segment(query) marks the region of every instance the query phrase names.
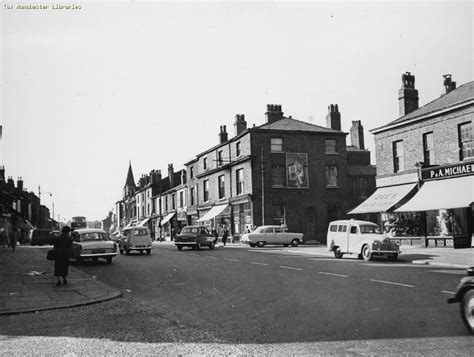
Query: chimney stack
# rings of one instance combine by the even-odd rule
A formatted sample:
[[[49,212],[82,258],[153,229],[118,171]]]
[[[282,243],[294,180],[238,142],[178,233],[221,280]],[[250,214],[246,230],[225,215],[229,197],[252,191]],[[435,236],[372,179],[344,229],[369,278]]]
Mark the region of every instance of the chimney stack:
[[[173,164],[169,164],[168,167],[168,174],[170,186],[170,188],[173,188],[174,186],[174,173]]]
[[[456,82],[452,81],[452,75],[450,74],[447,74],[443,75],[444,79],[444,83],[446,94],[450,92],[455,89],[456,89]]]
[[[267,107],[267,114],[266,112],[267,119],[267,123],[270,124],[282,119],[283,119],[283,114],[281,105],[276,105],[268,104]]]
[[[228,133],[226,131],[226,126],[224,125],[225,126],[220,126],[220,131],[219,135],[220,141],[221,144],[227,142],[228,140]]]
[[[22,177],[18,177],[17,184],[17,189],[21,191],[23,191],[23,182]]]
[[[247,129],[247,121],[246,123],[245,118],[244,114],[237,114],[235,117],[234,129],[235,131],[235,136],[237,136],[243,131]]]
[[[5,168],[4,166],[0,166],[0,182],[5,182]]]
[[[12,177],[8,177],[8,179],[7,183],[10,187],[14,188],[14,181]]]
[[[340,113],[338,109],[338,105],[336,103],[335,105],[331,104],[328,108],[328,114],[326,117],[327,127],[331,129],[341,131],[341,117]]]
[[[365,150],[364,142],[364,138],[363,127],[360,120],[355,120],[357,121],[352,121],[352,126],[350,129],[351,145],[361,150]]]
[[[418,97],[418,90],[415,89],[415,76],[408,72],[404,73],[406,74],[402,74],[402,87],[399,91],[399,113],[400,117],[404,116],[415,110],[419,108]]]

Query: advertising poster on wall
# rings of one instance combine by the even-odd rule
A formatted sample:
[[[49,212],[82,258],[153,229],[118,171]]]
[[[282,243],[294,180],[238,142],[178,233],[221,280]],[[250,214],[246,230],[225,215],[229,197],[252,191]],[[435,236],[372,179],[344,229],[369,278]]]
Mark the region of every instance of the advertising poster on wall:
[[[287,188],[309,188],[308,167],[308,162],[306,153],[287,153],[286,156],[287,178]]]

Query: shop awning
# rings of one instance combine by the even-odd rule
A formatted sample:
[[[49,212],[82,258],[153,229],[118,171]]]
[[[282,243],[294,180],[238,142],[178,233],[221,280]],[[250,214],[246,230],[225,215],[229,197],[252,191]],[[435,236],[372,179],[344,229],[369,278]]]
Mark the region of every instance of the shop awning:
[[[464,177],[460,177],[441,180],[430,181],[426,181],[421,188],[412,199],[402,206],[395,210],[397,212],[418,211],[422,211],[442,209],[448,209],[468,207],[474,202],[474,176],[466,176]]]
[[[207,221],[213,218],[218,215],[228,207],[228,204],[224,204],[226,205],[216,205],[212,207],[210,211],[209,211],[202,217],[197,220],[198,222],[202,222]]]
[[[347,214],[357,214],[372,213],[385,212],[389,210],[404,198],[417,186],[414,182],[410,184],[400,185],[396,186],[384,187],[379,188],[368,198],[358,206]]]
[[[171,212],[173,213],[170,213],[166,216],[165,216],[161,222],[161,225],[163,225],[167,223],[175,214],[175,212]]]
[[[143,226],[150,220],[150,216],[149,218],[147,218],[141,221],[136,225],[138,226]]]

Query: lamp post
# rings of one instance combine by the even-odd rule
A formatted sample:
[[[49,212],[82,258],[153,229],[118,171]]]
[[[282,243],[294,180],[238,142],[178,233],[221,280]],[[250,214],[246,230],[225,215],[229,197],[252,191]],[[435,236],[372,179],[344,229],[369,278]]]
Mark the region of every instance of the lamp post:
[[[48,194],[51,198],[52,194],[51,192],[41,192],[41,190],[40,186],[38,186],[38,190],[39,204],[39,224],[40,228],[43,228],[42,223],[42,218],[43,218],[41,214],[41,194]],[[54,204],[53,206],[53,219],[54,217]]]

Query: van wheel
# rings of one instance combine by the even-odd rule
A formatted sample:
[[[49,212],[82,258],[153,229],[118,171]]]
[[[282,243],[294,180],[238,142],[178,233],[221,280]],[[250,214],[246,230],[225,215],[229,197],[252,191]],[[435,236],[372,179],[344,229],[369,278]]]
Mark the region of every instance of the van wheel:
[[[146,250],[147,255],[150,255],[151,253],[151,249],[147,249],[149,250]]]
[[[265,245],[265,243],[261,241],[259,241],[258,243],[257,241],[257,246],[261,248],[263,248]]]
[[[249,243],[249,246],[253,248],[253,247],[257,246],[253,243]]]
[[[298,239],[294,239],[291,243],[292,247],[297,247],[299,245],[299,241]]]
[[[335,258],[340,259],[343,257],[343,253],[341,252],[340,248],[336,248],[335,250],[334,248],[334,254]]]
[[[367,244],[362,247],[362,255],[364,260],[366,261],[370,261],[372,258],[372,253],[369,246]]]

